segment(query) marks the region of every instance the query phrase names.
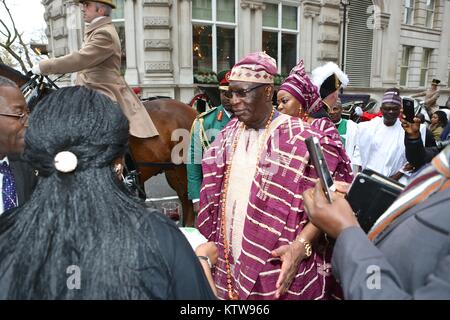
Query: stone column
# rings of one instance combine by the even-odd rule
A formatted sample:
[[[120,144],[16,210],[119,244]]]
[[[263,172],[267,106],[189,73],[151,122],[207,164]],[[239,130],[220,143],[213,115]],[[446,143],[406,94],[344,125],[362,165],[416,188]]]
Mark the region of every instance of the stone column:
[[[250,52],[261,51],[262,47],[262,11],[265,10],[265,4],[260,0],[241,0],[240,4],[241,8],[238,25],[239,43],[239,49],[237,61]]]
[[[398,59],[400,53],[401,55],[402,48],[400,44],[400,34],[403,15],[403,1],[389,1],[385,3],[387,7],[386,7],[385,11],[391,13],[389,23],[383,35],[383,57],[381,63],[382,87],[389,87],[398,86],[397,77],[397,71],[399,70]]]
[[[414,11],[413,24],[414,26],[418,26],[425,27],[426,21],[426,1],[422,1],[418,0],[420,1],[414,1]]]
[[[140,85],[142,85],[143,80],[145,77],[145,64],[144,36],[143,11],[143,0],[135,0],[133,11],[134,10],[135,33],[133,37],[135,43],[135,47],[136,67],[138,75],[138,79],[140,80]],[[143,92],[144,98],[146,96]]]
[[[317,45],[318,51],[317,58],[319,65],[329,61],[336,62],[339,66],[339,46],[340,20],[339,16],[340,10],[340,0],[328,0],[326,1],[322,1],[322,6],[319,18],[319,23]]]
[[[84,31],[82,26],[84,23],[79,5],[73,1],[69,1],[65,3],[66,9],[66,22],[68,46],[69,52],[74,52],[78,51],[81,47],[83,42],[84,37],[83,33]],[[71,84],[75,84],[76,78],[76,73],[72,73],[70,77],[71,79]]]
[[[146,94],[175,96],[171,87],[174,85],[172,47],[171,31],[172,27],[170,16],[172,2],[169,0],[143,0],[143,8],[144,48],[145,52],[144,59],[145,76],[142,82],[148,85]]]
[[[174,44],[173,53],[173,57],[178,57],[174,62],[174,66],[175,78],[180,77],[175,81],[179,83],[178,88],[176,91],[176,99],[188,104],[194,95],[194,90],[192,86],[193,82],[193,67],[192,30],[192,26],[191,19],[192,15],[191,0],[180,0],[175,4],[173,6],[173,12],[176,16],[178,23],[177,29],[173,31],[172,37]]]
[[[47,47],[51,57],[58,57],[63,56],[71,52],[79,50],[82,43],[82,31],[81,29],[83,24],[78,6],[75,5],[74,1],[52,0],[41,0],[45,8],[44,18],[47,24],[46,35],[48,39],[49,43]],[[74,72],[59,80],[58,84],[63,86],[66,85],[74,85],[76,76]]]
[[[133,0],[124,0],[124,6],[125,34],[126,42],[125,40],[126,50],[126,64],[125,79],[127,83],[131,86],[135,86],[139,85],[139,79],[137,66],[136,51],[136,29],[134,11],[134,4]]]
[[[445,21],[442,25],[442,31],[440,40],[439,53],[440,53],[437,58],[437,65],[440,66],[437,71],[436,77],[442,81],[442,84],[447,84],[447,87],[450,87],[450,83],[448,83],[449,73],[449,69],[445,67],[449,65],[450,37],[450,23]],[[450,0],[444,0],[440,9],[443,17],[450,17]],[[442,104],[446,102],[444,101]]]
[[[389,26],[390,14],[388,13],[380,13],[375,15],[375,24],[373,46],[372,69],[372,76],[371,87],[382,87],[382,72],[383,56],[383,52],[385,48],[383,44],[383,35],[386,31],[388,24]]]
[[[320,14],[320,3],[309,1],[304,1],[302,9],[304,19],[301,19],[300,26],[300,58],[303,58],[305,65],[305,70],[310,73],[317,64],[314,58],[314,53],[313,51],[315,46],[314,37],[314,23],[315,17]]]

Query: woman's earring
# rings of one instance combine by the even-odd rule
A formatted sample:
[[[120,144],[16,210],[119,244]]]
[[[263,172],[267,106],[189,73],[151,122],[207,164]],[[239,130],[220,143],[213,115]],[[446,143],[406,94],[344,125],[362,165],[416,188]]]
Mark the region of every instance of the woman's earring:
[[[114,166],[114,172],[120,177],[122,174],[123,167],[122,164],[118,163],[117,162]]]
[[[307,122],[309,115],[306,111],[305,113],[301,107],[299,110],[299,117],[303,122]]]
[[[309,114],[308,113],[304,113],[303,118],[302,116],[302,121],[307,122],[309,117]]]

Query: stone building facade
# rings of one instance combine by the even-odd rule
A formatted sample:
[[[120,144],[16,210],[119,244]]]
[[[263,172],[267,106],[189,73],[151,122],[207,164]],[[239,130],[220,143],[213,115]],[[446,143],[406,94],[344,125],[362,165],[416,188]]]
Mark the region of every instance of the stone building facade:
[[[304,59],[307,72],[329,60],[344,65],[350,79],[349,93],[369,93],[376,98],[380,97],[386,87],[400,87],[405,95],[427,88],[434,77],[442,81],[442,94],[439,103],[443,104],[449,95],[450,69],[450,22],[450,0],[364,0],[352,1],[347,6],[343,0],[129,0],[115,0],[117,6],[113,18],[122,40],[124,55],[123,71],[128,84],[142,87],[145,96],[163,95],[187,102],[195,95],[197,85],[194,81],[198,75],[227,69],[248,52],[264,50],[278,59],[279,74],[285,75],[300,58]],[[82,42],[83,26],[79,8],[74,0],[41,0],[46,9],[45,14],[51,56],[61,56],[79,48]],[[346,12],[346,38],[343,37],[344,11]]]

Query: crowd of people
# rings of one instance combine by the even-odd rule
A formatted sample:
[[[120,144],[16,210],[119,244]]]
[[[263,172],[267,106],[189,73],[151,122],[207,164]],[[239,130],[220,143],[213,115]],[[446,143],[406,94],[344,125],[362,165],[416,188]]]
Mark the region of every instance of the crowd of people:
[[[428,126],[417,115],[411,123],[402,113],[402,97],[398,87],[384,91],[379,114],[369,121],[357,123],[344,118],[339,91],[352,80],[334,63],[327,63],[307,74],[303,60],[297,64],[275,93],[276,60],[263,52],[250,53],[219,75],[220,106],[198,115],[192,125],[187,167],[189,196],[197,213],[196,226],[207,242],[193,248],[176,224],[156,210],[148,209],[123,186],[121,175],[129,137],[149,138],[159,135],[138,97],[120,75],[120,43],[109,16],[114,6],[112,0],[80,1],[85,22],[89,23],[81,50],[63,57],[42,61],[32,69],[37,74],[78,72],[77,86],[60,89],[40,101],[30,115],[19,87],[9,79],[0,78],[0,299],[211,299],[252,300],[411,299],[450,299],[450,146],[444,147],[450,136],[450,126],[446,112],[437,107],[439,80],[434,79],[430,90],[423,93],[431,122]],[[356,174],[366,169],[376,171],[392,184],[395,180],[404,185],[404,191],[376,221],[367,235],[361,228],[346,195]],[[331,204],[325,195],[305,141],[312,136],[318,140],[334,183]]]

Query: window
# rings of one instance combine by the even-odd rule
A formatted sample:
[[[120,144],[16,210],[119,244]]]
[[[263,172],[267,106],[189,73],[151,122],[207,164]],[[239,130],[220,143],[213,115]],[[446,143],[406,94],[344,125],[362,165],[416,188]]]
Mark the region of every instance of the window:
[[[405,4],[404,19],[404,24],[413,24],[414,3],[414,0],[405,0]]]
[[[112,10],[111,15],[112,21],[118,33],[120,39],[122,52],[121,57],[121,72],[123,76],[126,70],[126,46],[125,48],[126,42],[125,36],[124,9],[124,0],[113,0],[113,2],[116,6],[116,8]]]
[[[426,27],[429,28],[433,28],[435,8],[435,0],[427,0],[426,3]]]
[[[274,4],[266,3],[266,8],[263,14],[263,26],[262,47],[265,52],[277,60],[279,73],[283,75],[288,75],[290,71],[297,63],[298,50],[297,49],[297,41],[299,32],[298,7],[279,4]]]
[[[450,67],[449,70],[449,75],[447,85],[448,83],[448,87],[450,87]]]
[[[409,67],[411,52],[412,54],[413,47],[407,46],[403,46],[402,58],[400,70],[400,85],[402,86],[406,86],[407,84]]]
[[[420,86],[426,86],[428,76],[429,64],[431,56],[433,50],[428,48],[424,48],[423,51],[421,66],[420,79]]]
[[[235,0],[192,0],[193,48],[193,68],[194,73],[205,72],[219,72],[226,69],[231,69],[235,62],[236,48],[235,41],[236,19],[236,4]]]

